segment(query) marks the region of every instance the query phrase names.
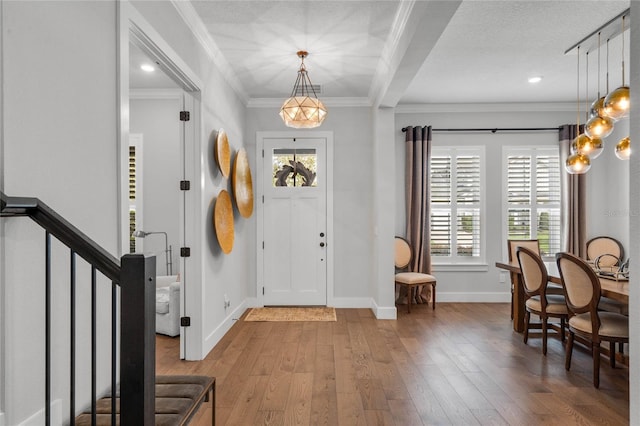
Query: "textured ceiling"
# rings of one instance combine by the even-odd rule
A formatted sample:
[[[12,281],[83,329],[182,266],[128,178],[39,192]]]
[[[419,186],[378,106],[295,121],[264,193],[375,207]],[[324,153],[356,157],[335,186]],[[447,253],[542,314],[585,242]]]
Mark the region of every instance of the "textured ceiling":
[[[300,61],[296,54],[297,50],[307,50],[310,55],[305,61],[311,81],[315,84],[321,84],[324,96],[334,97],[345,96],[366,98],[384,45],[391,31],[394,18],[400,2],[394,1],[195,1],[191,2],[213,39],[247,92],[253,98],[283,97],[289,95],[296,77]]]
[[[460,6],[436,45],[402,98],[401,103],[563,102],[576,100],[577,55],[563,52],[629,6],[627,1],[466,1]],[[618,86],[621,80],[620,65],[621,42],[619,37],[610,42],[610,55],[611,85]],[[591,52],[589,61],[591,94],[597,93],[597,52]],[[586,82],[586,56],[581,54],[581,89]],[[527,82],[528,76],[542,75],[543,80],[535,86]],[[601,70],[604,77],[606,54],[601,50]],[[604,78],[601,85],[604,92]],[[625,34],[628,42],[629,32]]]
[[[362,99],[370,104],[379,101],[388,106],[405,104],[539,102],[576,102],[576,54],[564,54],[565,50],[628,7],[629,0],[592,1],[490,0],[404,1],[400,0],[344,1],[264,1],[173,0],[174,5],[195,29],[204,33],[225,70],[223,72],[247,102],[262,99],[280,101],[290,94],[300,62],[294,52],[306,49],[310,54],[305,62],[312,82],[322,86],[321,99]],[[617,87],[621,82],[621,47],[620,36],[610,41],[610,86]],[[590,96],[595,97],[597,82],[597,52],[592,52],[589,62]],[[581,55],[581,92],[585,91],[585,59]],[[600,80],[604,93],[605,52],[603,47]],[[527,77],[540,74],[544,79],[537,85],[528,84]],[[138,84],[132,75],[132,86]],[[629,30],[625,33],[628,44]]]

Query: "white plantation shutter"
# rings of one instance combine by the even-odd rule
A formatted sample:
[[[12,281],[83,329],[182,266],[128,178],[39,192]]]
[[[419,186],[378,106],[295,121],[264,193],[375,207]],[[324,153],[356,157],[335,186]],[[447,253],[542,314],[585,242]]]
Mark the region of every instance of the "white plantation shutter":
[[[507,233],[508,239],[539,239],[541,254],[545,256],[552,256],[560,250],[560,177],[559,156],[557,148],[507,148],[506,163],[507,180],[506,185],[507,219],[508,226]]]
[[[509,239],[531,239],[531,211],[530,207],[531,201],[531,156],[522,156],[509,156],[507,168],[508,178],[507,177],[508,197],[509,208],[508,213]]]
[[[431,165],[431,221],[430,225],[431,233],[431,252],[434,262],[442,261],[446,263],[469,262],[477,262],[481,259],[482,217],[482,150],[474,148],[434,148],[432,152]]]

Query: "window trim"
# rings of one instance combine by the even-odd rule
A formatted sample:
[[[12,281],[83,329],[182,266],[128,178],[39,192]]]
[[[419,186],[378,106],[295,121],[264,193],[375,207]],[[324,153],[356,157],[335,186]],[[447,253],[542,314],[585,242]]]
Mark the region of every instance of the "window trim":
[[[456,158],[462,156],[478,156],[479,180],[479,203],[476,205],[480,212],[479,228],[479,256],[458,256],[455,252],[455,248],[453,244],[451,246],[451,256],[431,256],[432,265],[434,270],[449,271],[457,271],[461,270],[470,271],[486,271],[486,260],[487,256],[486,249],[486,178],[486,148],[482,145],[466,145],[462,146],[433,146],[431,152],[431,158],[442,156],[451,156],[451,162],[452,170],[456,163]],[[457,225],[457,216],[452,216],[452,232]],[[455,200],[455,188],[451,187],[451,200]],[[429,207],[430,215],[434,208],[429,199]],[[456,213],[459,207],[456,200],[455,207]],[[452,202],[450,211],[454,210]],[[452,183],[455,181],[452,176]]]

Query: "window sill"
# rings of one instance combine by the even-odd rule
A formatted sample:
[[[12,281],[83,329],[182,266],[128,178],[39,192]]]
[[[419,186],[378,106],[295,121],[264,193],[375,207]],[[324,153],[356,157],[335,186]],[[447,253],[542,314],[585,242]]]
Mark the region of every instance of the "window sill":
[[[432,264],[432,271],[435,272],[488,272],[489,268],[488,264],[484,263],[461,263],[457,264]]]

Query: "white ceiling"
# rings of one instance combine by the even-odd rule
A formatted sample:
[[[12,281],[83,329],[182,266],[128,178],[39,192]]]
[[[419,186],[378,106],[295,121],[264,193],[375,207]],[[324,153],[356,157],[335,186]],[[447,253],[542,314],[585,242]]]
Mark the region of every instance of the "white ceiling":
[[[302,0],[270,1],[173,0],[173,4],[205,43],[230,83],[248,103],[280,102],[290,94],[299,64],[295,51],[306,50],[311,54],[305,61],[312,83],[322,85],[321,98],[328,103],[380,104],[391,106],[399,104],[542,102],[576,102],[576,54],[564,54],[565,50],[629,7],[629,0],[591,1],[443,0],[306,1]],[[621,42],[619,36],[610,41],[610,86],[617,87],[621,82],[620,62]],[[592,51],[590,61],[590,96],[595,97],[597,82],[597,52]],[[601,84],[604,93],[605,51],[603,47],[601,63]],[[540,74],[544,79],[537,85],[528,84],[527,77]],[[581,87],[584,87],[584,55],[581,55]],[[132,87],[146,84],[131,76]]]

